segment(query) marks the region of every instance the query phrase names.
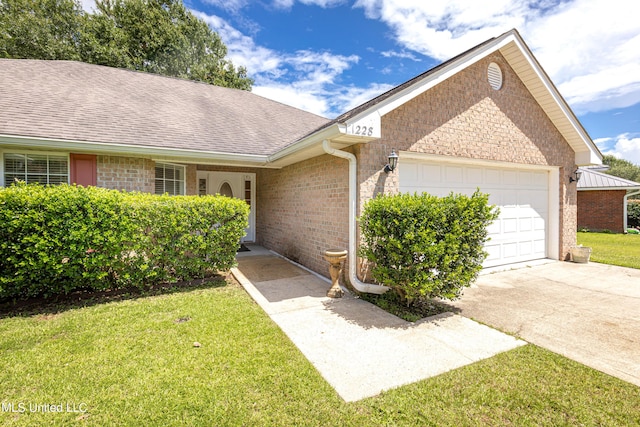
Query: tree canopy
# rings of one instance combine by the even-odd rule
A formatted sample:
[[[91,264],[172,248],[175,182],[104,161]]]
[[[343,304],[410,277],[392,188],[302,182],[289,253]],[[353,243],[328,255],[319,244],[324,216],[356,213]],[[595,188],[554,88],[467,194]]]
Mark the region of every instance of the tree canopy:
[[[640,182],[640,166],[634,164],[629,161],[622,159],[620,159],[612,155],[604,155],[603,158],[603,164],[607,165],[611,168],[603,172],[605,172],[611,175],[630,180],[636,182]]]
[[[181,0],[97,0],[95,13],[85,13],[77,0],[0,0],[0,57],[15,58],[76,60],[101,65],[123,68],[200,81],[216,85],[246,90],[250,90],[253,83],[244,67],[236,67],[226,58],[227,49],[219,36],[202,20],[186,9]]]

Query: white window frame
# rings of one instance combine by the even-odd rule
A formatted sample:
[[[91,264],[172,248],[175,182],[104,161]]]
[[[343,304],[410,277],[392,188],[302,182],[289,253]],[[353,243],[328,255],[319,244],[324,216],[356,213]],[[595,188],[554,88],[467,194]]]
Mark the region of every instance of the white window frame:
[[[22,150],[2,149],[0,152],[0,187],[5,187],[5,169],[4,171],[5,156],[6,154],[35,155],[43,155],[61,157],[65,157],[67,164],[67,184],[69,183],[70,177],[70,156],[68,152],[37,151],[26,150]]]
[[[186,183],[187,179],[186,174],[186,166],[184,165],[173,163],[156,161],[154,167],[154,194],[159,194],[155,192],[155,186],[157,178],[155,175],[156,166],[157,167],[160,165],[169,166],[182,169],[182,177],[183,175],[182,184],[182,195],[186,195]],[[167,179],[162,178],[164,182]],[[168,193],[166,191],[160,194]],[[177,180],[172,180],[175,181]]]

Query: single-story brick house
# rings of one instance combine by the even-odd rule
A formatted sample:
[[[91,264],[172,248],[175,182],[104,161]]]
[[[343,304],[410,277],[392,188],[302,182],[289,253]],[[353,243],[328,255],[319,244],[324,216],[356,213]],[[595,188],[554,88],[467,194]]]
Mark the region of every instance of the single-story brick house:
[[[578,194],[577,202],[578,210],[577,223],[579,229],[587,229],[593,231],[602,231],[606,230],[618,233],[624,233],[627,229],[627,204],[629,196],[640,194],[640,183],[635,182],[603,173],[602,168],[592,167],[579,167],[581,174],[580,179],[577,184]]]
[[[452,191],[470,194],[478,187],[490,195],[490,202],[501,207],[501,215],[491,228],[486,267],[545,258],[566,260],[570,248],[576,244],[577,214],[577,186],[568,179],[579,165],[601,164],[600,152],[515,29],[487,41],[336,118],[332,121],[246,92],[161,76],[66,61],[0,60],[0,186],[16,178],[46,182],[73,182],[110,188],[174,194],[222,193],[245,199],[253,207],[246,240],[256,242],[325,275],[328,269],[321,252],[329,248],[350,248],[349,275],[352,282],[373,293],[380,287],[363,285],[357,278],[355,252],[357,236],[356,218],[366,200],[380,193],[427,191],[441,196]],[[384,170],[393,149],[400,156],[397,168],[389,173]]]

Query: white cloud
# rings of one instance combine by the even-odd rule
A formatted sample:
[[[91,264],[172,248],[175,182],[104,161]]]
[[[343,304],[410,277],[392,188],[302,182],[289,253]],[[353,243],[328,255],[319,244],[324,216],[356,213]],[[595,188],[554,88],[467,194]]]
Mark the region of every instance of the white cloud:
[[[345,0],[299,0],[299,2],[305,5],[313,5],[325,8],[333,7],[342,4],[346,2]],[[294,4],[296,0],[274,0],[273,5],[278,8],[287,9],[291,8]],[[226,1],[224,0],[218,0],[221,1]]]
[[[446,60],[478,44],[511,28],[521,26],[523,20],[522,16],[525,9],[522,1],[504,0],[494,0],[490,3],[473,0],[433,0],[426,2],[422,0],[358,0],[354,6],[363,8],[366,16],[371,19],[378,19],[387,24],[392,30],[398,43],[408,49],[439,60]]]
[[[205,2],[221,9],[226,10],[232,12],[238,12],[249,4],[249,0],[202,0]]]
[[[341,75],[361,59],[356,55],[347,56],[309,50],[302,50],[291,53],[279,52],[256,45],[253,39],[243,34],[220,17],[208,15],[198,11],[192,11],[200,18],[206,21],[220,36],[228,48],[228,58],[236,65],[246,66],[249,76],[255,79],[253,93],[326,117],[333,117],[391,88],[391,86],[374,84],[361,88],[340,84],[339,80]]]
[[[379,20],[389,27],[399,48],[382,52],[384,57],[396,57],[419,61],[423,55],[444,61],[490,38],[514,28],[518,29],[546,71],[577,114],[626,107],[640,102],[640,19],[640,3],[620,0],[494,0],[490,2],[468,0],[358,0],[353,7],[361,8],[368,18]],[[340,76],[360,59],[356,56],[343,56],[325,52],[303,51],[292,53],[277,52],[255,44],[254,40],[236,29],[221,18],[194,11],[201,18],[206,20],[221,36],[229,50],[228,57],[237,65],[243,65],[256,80],[255,90],[284,96],[291,102],[312,107],[312,112],[331,116],[343,111],[334,109],[340,94],[356,88],[339,88]],[[272,0],[271,6],[290,9],[296,2],[327,8],[344,3],[344,0]],[[235,8],[245,7],[248,0],[208,0]],[[357,89],[362,94],[382,88],[373,85]],[[289,89],[292,96],[283,95]]]
[[[389,50],[391,51],[385,51],[381,52],[381,55],[386,58],[392,58],[409,59],[415,62],[420,62],[423,60],[414,54],[410,52],[402,51],[393,51]]]
[[[490,38],[514,28],[519,30],[544,68],[577,113],[629,106],[640,101],[640,19],[640,2],[630,2],[623,0],[555,0],[537,1],[515,0],[494,0],[490,2],[470,0],[357,0],[356,7],[362,8],[368,18],[380,20],[390,27],[398,44],[409,50],[441,60],[446,60]]]
[[[599,147],[605,155],[612,155],[618,158],[626,160],[640,166],[640,136],[636,136],[626,133],[613,138],[602,138],[594,141]]]

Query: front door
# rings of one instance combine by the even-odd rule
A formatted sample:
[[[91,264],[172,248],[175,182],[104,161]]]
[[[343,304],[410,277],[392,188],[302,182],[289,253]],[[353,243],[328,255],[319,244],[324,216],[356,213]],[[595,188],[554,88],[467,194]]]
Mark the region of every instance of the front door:
[[[221,172],[216,172],[198,171],[198,192],[200,195],[209,194],[218,194],[243,200],[250,206],[249,225],[246,230],[246,234],[242,241],[245,242],[255,242],[255,173]]]

